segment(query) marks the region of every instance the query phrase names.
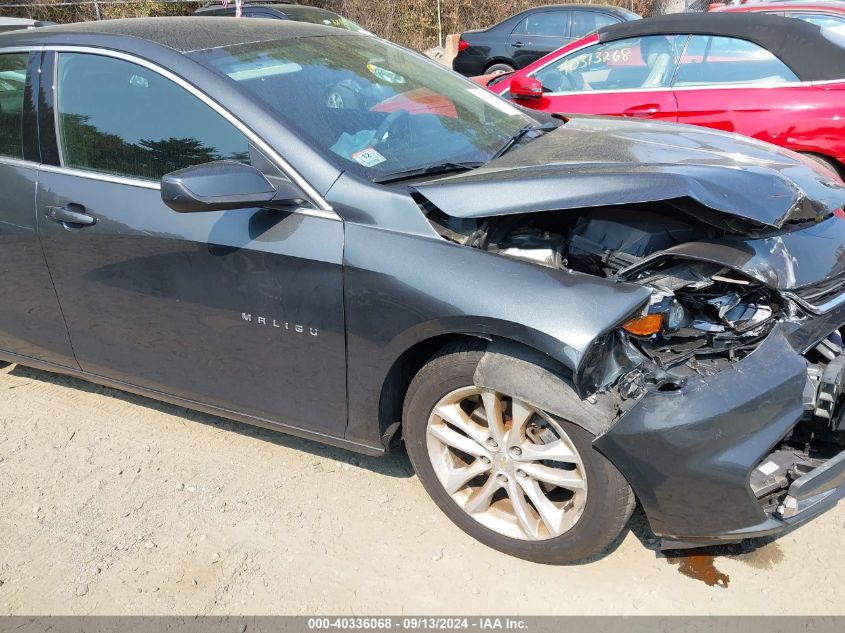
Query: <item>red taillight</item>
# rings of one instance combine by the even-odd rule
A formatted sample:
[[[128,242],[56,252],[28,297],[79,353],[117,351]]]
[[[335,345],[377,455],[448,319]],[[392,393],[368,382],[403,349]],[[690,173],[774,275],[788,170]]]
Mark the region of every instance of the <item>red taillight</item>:
[[[845,211],[841,208],[834,210],[833,215],[841,219],[845,219]]]
[[[469,46],[468,42],[462,39],[459,39],[458,44],[458,52],[462,52],[466,50]]]

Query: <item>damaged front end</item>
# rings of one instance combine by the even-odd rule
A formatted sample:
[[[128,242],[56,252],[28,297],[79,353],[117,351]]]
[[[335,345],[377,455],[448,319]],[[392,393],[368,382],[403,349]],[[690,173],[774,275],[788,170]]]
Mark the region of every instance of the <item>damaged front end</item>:
[[[845,221],[833,214],[809,222],[805,219],[777,228],[707,210],[686,199],[643,204],[478,218],[453,218],[419,195],[417,201],[440,236],[463,245],[542,266],[644,286],[652,290],[649,301],[623,322],[611,324],[582,357],[570,377],[578,394],[608,418],[598,429],[596,444],[626,476],[642,502],[655,532],[665,538],[667,547],[693,546],[772,533],[813,516],[845,494],[845,347],[840,330],[845,323],[845,271],[842,257],[821,252],[832,238],[845,245]],[[799,272],[805,279],[820,275],[823,282],[794,288]],[[806,255],[814,243],[816,262],[796,262],[796,253]]]
[[[638,313],[592,345],[573,378],[581,396],[588,396],[617,383],[623,400],[639,396],[650,385],[669,390],[688,374],[712,375],[751,352],[789,310],[781,294],[743,272],[720,263],[662,254],[680,244],[713,241],[740,230],[751,231],[750,224],[709,212],[706,223],[683,211],[688,200],[621,207],[608,207],[556,213],[522,214],[480,219],[452,218],[420,199],[433,225],[444,238],[475,248],[540,265],[649,287],[652,291],[649,303]]]
[[[651,361],[652,373],[671,374],[677,381],[694,374],[706,376],[715,374],[751,353],[770,332],[777,321],[786,315],[788,308],[777,292],[735,270],[711,262],[675,260],[669,258],[621,275],[621,279],[650,287],[652,291],[650,302],[641,313],[622,325],[628,343]],[[648,368],[636,370],[625,376],[620,385],[620,392],[624,398],[635,397],[643,392],[649,372]],[[587,388],[599,388],[603,386],[593,381]]]
[[[645,509],[654,532],[677,545],[729,541],[776,532],[813,516],[845,494],[845,329],[845,184],[804,157],[757,141],[686,126],[625,121],[612,117],[572,117],[560,128],[475,170],[414,185],[411,194],[435,230],[445,239],[475,249],[566,272],[563,284],[597,277],[619,283],[620,298],[647,287],[651,294],[633,313],[608,315],[607,322],[590,324],[598,334],[569,359],[567,380],[589,411],[569,407],[595,436],[594,444],[627,478]],[[560,307],[562,323],[568,320],[566,305]]]

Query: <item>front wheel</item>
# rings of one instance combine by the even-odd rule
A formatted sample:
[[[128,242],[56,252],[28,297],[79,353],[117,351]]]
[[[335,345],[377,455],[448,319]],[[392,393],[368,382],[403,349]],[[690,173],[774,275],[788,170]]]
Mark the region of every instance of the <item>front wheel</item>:
[[[592,447],[592,435],[579,426],[556,417],[509,394],[484,389],[473,385],[474,372],[483,354],[482,343],[446,350],[427,363],[414,379],[407,394],[403,417],[404,435],[409,455],[420,481],[442,511],[463,531],[485,544],[504,553],[537,562],[558,564],[578,562],[607,548],[627,523],[634,505],[633,492],[617,469]]]

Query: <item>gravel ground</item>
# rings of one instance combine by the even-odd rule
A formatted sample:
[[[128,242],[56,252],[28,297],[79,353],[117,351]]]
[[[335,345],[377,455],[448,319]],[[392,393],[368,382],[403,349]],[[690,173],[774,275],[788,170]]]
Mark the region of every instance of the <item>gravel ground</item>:
[[[710,557],[668,559],[660,553],[639,512],[612,552],[590,563],[571,567],[542,566],[506,557],[471,540],[441,516],[415,479],[404,454],[372,459],[44,372],[13,366],[0,372],[0,500],[0,613],[21,614],[577,614],[843,614],[845,505],[772,542],[745,547],[740,554]]]

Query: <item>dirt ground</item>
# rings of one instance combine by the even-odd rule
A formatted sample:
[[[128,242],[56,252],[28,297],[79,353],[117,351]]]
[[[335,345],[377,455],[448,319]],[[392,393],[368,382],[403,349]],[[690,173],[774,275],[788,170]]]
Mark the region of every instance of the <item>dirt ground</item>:
[[[471,540],[446,520],[424,494],[404,455],[369,458],[39,371],[14,366],[0,372],[0,614],[552,614],[844,614],[841,592],[845,576],[844,505],[773,542],[746,547],[743,553],[705,558],[668,559],[660,553],[639,512],[613,551],[591,563],[572,567],[542,566],[506,557]]]

